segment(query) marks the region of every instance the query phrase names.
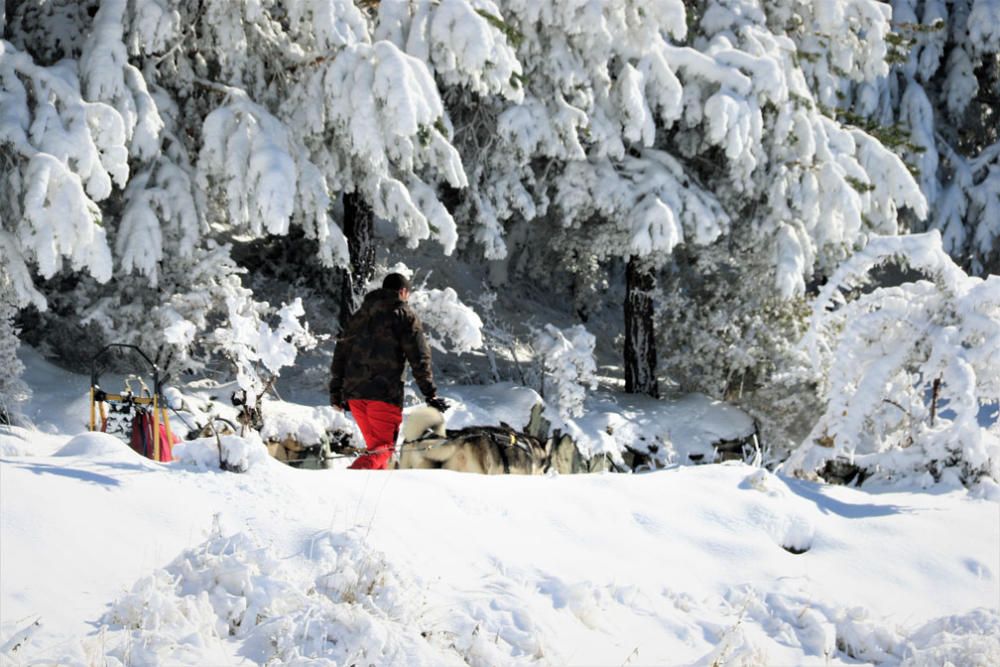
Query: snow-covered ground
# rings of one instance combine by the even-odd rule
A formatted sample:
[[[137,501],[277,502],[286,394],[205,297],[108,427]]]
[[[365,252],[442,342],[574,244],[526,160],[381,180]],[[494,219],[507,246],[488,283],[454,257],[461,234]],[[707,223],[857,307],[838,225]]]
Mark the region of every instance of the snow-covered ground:
[[[142,458],[109,435],[84,433],[86,378],[59,371],[26,349],[27,377],[36,394],[27,411],[37,430],[0,429],[0,664],[130,665],[325,664],[536,664],[630,665],[729,664],[1000,664],[1000,505],[954,490],[868,492],[789,479],[741,464],[682,466],[645,474],[484,477],[439,471],[297,470],[260,455],[243,475],[182,463],[160,464]],[[605,396],[589,406],[587,429],[601,425],[656,430],[666,423],[675,451],[693,451],[713,437],[725,437],[740,425],[738,414],[696,397],[655,407]],[[504,386],[451,388],[455,424],[517,422],[533,397],[525,390]]]

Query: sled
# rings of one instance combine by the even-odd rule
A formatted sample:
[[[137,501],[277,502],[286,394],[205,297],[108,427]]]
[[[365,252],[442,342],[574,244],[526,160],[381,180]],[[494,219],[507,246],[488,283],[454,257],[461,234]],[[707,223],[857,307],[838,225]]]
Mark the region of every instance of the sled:
[[[163,396],[163,380],[159,368],[138,346],[112,342],[94,356],[91,363],[90,407],[90,430],[105,432],[120,438],[137,452],[153,460],[165,462],[172,460],[172,446],[180,440],[171,431],[166,402]],[[126,351],[134,353],[148,365],[146,371],[152,380],[152,391],[139,374],[131,374],[126,377],[122,392],[110,393],[101,387],[100,374],[109,367],[100,363],[107,360],[113,351]]]

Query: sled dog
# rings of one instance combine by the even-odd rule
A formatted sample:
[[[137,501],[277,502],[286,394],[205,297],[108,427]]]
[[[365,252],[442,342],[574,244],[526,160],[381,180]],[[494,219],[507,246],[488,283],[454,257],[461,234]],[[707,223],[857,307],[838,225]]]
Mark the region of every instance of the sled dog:
[[[411,410],[406,416],[403,426],[403,442],[397,467],[401,469],[422,469],[441,468],[454,471],[487,474],[541,474],[546,471],[550,460],[549,443],[541,443],[531,436],[517,432],[505,425],[498,426],[470,427],[459,430],[446,430],[443,414],[431,407],[419,407]]]

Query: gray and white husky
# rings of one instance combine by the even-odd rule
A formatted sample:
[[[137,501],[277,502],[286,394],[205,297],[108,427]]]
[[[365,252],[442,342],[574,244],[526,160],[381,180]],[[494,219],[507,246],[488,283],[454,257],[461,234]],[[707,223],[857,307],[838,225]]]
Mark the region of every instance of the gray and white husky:
[[[543,443],[529,435],[517,432],[505,425],[497,426],[470,427],[458,430],[446,430],[444,416],[434,408],[422,406],[409,410],[402,426],[403,441],[397,467],[401,469],[425,469],[440,468],[454,471],[487,474],[541,474],[547,470],[551,457],[551,442]]]

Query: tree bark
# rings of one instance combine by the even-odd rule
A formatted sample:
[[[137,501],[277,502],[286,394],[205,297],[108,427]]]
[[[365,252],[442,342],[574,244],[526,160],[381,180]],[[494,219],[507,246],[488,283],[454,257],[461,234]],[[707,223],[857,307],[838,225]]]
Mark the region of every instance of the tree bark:
[[[930,424],[932,428],[935,424],[937,410],[937,406],[940,395],[940,390],[942,379],[939,377],[934,379],[932,386],[932,397],[930,411]]]
[[[350,267],[342,270],[343,281],[341,289],[339,323],[343,332],[349,319],[359,309],[364,297],[367,284],[374,276],[375,266],[375,249],[373,215],[371,207],[357,192],[345,194],[343,198],[344,218],[344,233],[347,240],[350,257]]]
[[[625,349],[624,353],[625,377],[625,390],[629,393],[643,393],[659,399],[659,390],[656,374],[657,360],[653,321],[653,301],[652,294],[656,284],[655,274],[652,268],[634,256],[629,258],[626,271],[626,295],[624,307],[625,331]]]

